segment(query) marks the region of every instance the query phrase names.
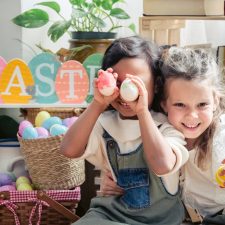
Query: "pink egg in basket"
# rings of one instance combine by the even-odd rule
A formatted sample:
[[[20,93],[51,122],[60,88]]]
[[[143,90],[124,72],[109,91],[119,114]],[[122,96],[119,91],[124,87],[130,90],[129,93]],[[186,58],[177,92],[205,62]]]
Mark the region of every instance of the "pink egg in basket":
[[[100,93],[105,96],[109,96],[113,94],[116,86],[116,81],[112,73],[108,72],[110,71],[99,70],[98,75],[97,86]]]
[[[32,123],[27,120],[24,120],[20,122],[19,127],[19,131],[18,132],[21,137],[23,133],[23,132],[26,127],[33,127],[33,125],[31,124]]]
[[[49,134],[48,130],[43,127],[37,127],[35,128],[38,134],[38,138],[45,138],[49,136]]]

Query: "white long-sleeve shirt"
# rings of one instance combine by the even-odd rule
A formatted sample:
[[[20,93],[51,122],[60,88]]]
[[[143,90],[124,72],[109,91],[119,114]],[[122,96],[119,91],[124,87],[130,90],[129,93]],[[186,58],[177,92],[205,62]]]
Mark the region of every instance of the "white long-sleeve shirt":
[[[184,203],[188,206],[198,210],[198,211],[202,216],[211,215],[216,213],[225,208],[225,188],[220,188],[215,179],[215,175],[217,170],[221,164],[222,160],[225,159],[225,115],[223,115],[220,122],[219,126],[214,136],[212,148],[212,156],[211,160],[207,162],[207,169],[203,170],[197,167],[195,160],[196,153],[196,149],[189,151],[189,160],[184,166],[182,171],[184,172],[183,176],[184,178],[182,195]]]
[[[88,144],[86,148],[85,153],[78,159],[86,159],[97,167],[102,170],[109,170],[112,172],[115,182],[116,179],[107,157],[105,142],[102,136],[104,129],[115,139],[119,146],[121,153],[126,153],[134,151],[142,142],[140,129],[138,120],[122,120],[119,115],[117,111],[107,111],[102,114],[97,121],[93,130],[89,138]],[[171,147],[176,155],[177,160],[175,165],[172,171],[165,175],[161,176],[165,187],[169,193],[174,194],[178,191],[179,183],[179,170],[184,163],[188,160],[188,151],[184,146],[186,143],[182,134],[173,128],[167,121],[167,117],[160,113],[151,112],[156,125],[158,126],[160,131],[165,138],[165,139]]]

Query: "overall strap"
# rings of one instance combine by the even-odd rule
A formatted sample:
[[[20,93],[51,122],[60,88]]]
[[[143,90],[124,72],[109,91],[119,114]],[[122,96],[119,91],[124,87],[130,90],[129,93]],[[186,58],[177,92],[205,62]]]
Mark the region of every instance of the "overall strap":
[[[108,158],[114,173],[116,176],[117,178],[118,176],[118,172],[119,170],[117,156],[117,152],[120,151],[119,147],[117,143],[106,130],[104,130],[103,137],[105,139],[106,145],[106,149]]]

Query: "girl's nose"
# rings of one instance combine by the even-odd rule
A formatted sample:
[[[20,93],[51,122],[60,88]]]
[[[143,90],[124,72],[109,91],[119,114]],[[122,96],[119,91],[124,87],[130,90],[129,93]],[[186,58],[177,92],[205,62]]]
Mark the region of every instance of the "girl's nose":
[[[196,110],[190,110],[187,115],[193,118],[197,118],[198,116],[198,114]]]

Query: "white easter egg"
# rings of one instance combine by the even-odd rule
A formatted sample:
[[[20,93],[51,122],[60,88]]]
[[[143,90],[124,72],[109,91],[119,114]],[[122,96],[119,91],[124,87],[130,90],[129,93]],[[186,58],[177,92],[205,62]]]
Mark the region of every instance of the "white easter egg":
[[[138,98],[139,92],[137,86],[128,78],[126,78],[122,83],[120,89],[120,96],[121,96],[123,100],[128,101],[126,102],[134,101]]]

